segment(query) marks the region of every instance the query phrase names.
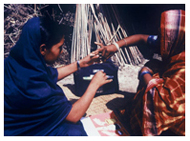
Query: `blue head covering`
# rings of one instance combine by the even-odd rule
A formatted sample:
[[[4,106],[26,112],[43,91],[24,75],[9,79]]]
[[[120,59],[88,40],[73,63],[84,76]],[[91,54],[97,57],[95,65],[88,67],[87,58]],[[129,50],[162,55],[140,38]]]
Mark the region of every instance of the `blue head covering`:
[[[5,59],[4,64],[4,135],[47,135],[52,133],[58,127],[62,124],[62,129],[64,126],[64,120],[70,111],[72,106],[65,96],[62,90],[56,83],[58,74],[56,69],[48,67],[46,67],[46,64],[40,52],[41,37],[40,30],[40,19],[36,17],[29,20],[24,26],[20,38],[16,44],[11,50],[10,55]],[[63,131],[59,131],[61,135]]]

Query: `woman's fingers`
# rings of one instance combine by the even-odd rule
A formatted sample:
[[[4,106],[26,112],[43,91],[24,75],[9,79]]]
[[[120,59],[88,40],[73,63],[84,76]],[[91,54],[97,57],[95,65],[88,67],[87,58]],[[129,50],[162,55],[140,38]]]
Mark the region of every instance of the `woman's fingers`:
[[[90,53],[89,56],[90,54],[90,58],[98,58],[100,56],[98,54]]]
[[[98,42],[94,42],[95,44],[101,46],[102,48],[103,44]]]
[[[113,79],[108,79],[104,82],[107,82],[105,84],[109,83],[113,81]]]

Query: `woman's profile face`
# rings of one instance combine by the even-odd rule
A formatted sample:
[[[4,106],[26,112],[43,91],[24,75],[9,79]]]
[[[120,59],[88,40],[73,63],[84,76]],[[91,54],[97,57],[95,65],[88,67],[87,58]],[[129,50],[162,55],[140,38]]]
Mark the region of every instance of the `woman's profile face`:
[[[47,52],[43,55],[44,57],[44,61],[45,59],[46,63],[51,64],[53,64],[58,58],[61,53],[63,53],[62,48],[62,46],[64,42],[64,38],[62,38],[59,43],[58,43],[54,45],[50,48],[45,51]]]

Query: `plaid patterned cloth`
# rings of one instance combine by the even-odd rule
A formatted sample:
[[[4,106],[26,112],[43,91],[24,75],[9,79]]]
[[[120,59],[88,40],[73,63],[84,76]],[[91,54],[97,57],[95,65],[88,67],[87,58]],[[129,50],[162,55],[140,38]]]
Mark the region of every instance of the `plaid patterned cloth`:
[[[131,127],[134,132],[137,136],[139,133],[143,135],[160,135],[164,131],[168,129],[179,135],[185,135],[185,51],[179,54],[172,57],[170,63],[169,68],[162,76],[162,78],[160,78],[158,73],[154,75],[152,80],[149,83],[146,89],[144,88],[138,91],[134,99],[135,106],[132,112],[131,117]]]
[[[185,11],[183,10],[170,10],[166,11],[161,14],[160,29],[160,49],[162,57],[162,58],[167,59],[177,54],[178,54],[184,50],[185,50]]]
[[[165,69],[160,78],[158,73],[154,74],[152,79],[149,83],[146,88],[142,87],[137,93],[134,98],[134,108],[131,113],[131,118],[130,122],[132,131],[136,135],[160,135],[164,131],[169,130],[178,135],[185,135],[185,50],[185,11],[181,10],[170,10],[162,13],[161,18],[161,41],[160,39],[161,54],[163,58],[166,65],[163,65]]]

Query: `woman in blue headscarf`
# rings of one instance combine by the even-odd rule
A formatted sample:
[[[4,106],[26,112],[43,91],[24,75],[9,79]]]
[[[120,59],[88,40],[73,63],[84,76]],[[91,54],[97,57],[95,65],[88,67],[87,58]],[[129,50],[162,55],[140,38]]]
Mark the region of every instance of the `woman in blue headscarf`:
[[[79,119],[84,115],[92,100],[98,88],[107,83],[111,82],[111,80],[107,80],[106,74],[100,71],[96,73],[83,96],[76,102],[72,105],[67,99],[62,90],[56,83],[59,80],[78,70],[81,67],[86,67],[97,61],[98,61],[98,55],[91,57],[89,55],[79,61],[73,63],[64,67],[56,68],[47,67],[46,64],[51,64],[57,59],[62,52],[62,45],[65,39],[63,35],[64,31],[61,30],[61,26],[38,17],[30,19],[24,26],[21,35],[15,46],[11,49],[10,54],[4,61],[4,136],[17,135],[75,135],[87,135]],[[94,54],[98,54],[98,51],[95,51]]]

